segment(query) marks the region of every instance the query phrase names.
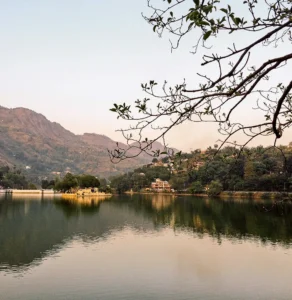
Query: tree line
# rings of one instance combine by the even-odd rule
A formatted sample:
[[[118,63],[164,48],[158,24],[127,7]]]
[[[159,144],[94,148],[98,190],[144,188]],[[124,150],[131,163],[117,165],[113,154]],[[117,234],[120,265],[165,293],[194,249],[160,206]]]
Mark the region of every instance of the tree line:
[[[201,193],[208,192],[212,194],[216,194],[222,191],[292,191],[292,148],[284,146],[277,148],[264,147],[262,146],[247,148],[243,151],[233,146],[227,146],[219,151],[217,145],[213,147],[209,147],[205,152],[198,149],[189,153],[181,153],[172,159],[166,157],[161,160],[161,164],[167,162],[166,166],[156,166],[158,160],[154,159],[152,165],[144,166],[126,174],[111,178],[111,186],[119,192],[123,192],[128,190],[139,191],[150,186],[152,181],[158,178],[169,181],[174,190],[192,193]]]
[[[21,170],[15,167],[11,168],[8,166],[0,166],[0,189],[37,189],[36,185],[32,183],[30,183],[24,175]]]
[[[87,188],[99,188],[100,191],[109,193],[110,192],[110,188],[108,187],[107,180],[105,179],[99,179],[96,177],[92,175],[88,174],[76,175],[69,173],[68,173],[62,178],[57,177],[55,180],[42,180],[42,188],[45,189],[53,189],[59,191],[66,192],[71,191],[75,189],[82,188],[80,189]]]
[[[186,192],[195,194],[208,193],[214,196],[222,191],[281,191],[288,192],[292,191],[292,147],[284,146],[274,148],[259,146],[245,149],[244,151],[232,146],[228,146],[219,150],[217,144],[213,147],[209,147],[205,152],[198,149],[187,153],[179,153],[172,157],[154,158],[152,163],[141,167],[127,173],[111,177],[107,180],[98,178],[92,175],[85,174],[81,175],[76,175],[68,173],[62,178],[56,178],[53,180],[42,180],[41,185],[42,189],[52,189],[65,192],[78,188],[84,188],[97,187],[101,191],[110,192],[112,187],[117,193],[121,193],[131,190],[138,192],[142,191],[150,187],[152,182],[159,178],[164,181],[168,181],[173,189],[179,192]],[[0,167],[0,185],[2,188],[31,189],[37,187],[29,182],[18,168]]]
[[[45,189],[53,189],[58,191],[67,192],[73,189],[82,188],[99,188],[100,191],[106,192],[110,192],[110,188],[108,186],[108,181],[103,178],[99,179],[93,175],[85,174],[79,175],[75,175],[68,173],[62,178],[57,177],[54,179],[43,179],[41,182],[41,186],[38,186],[30,182],[24,174],[22,170],[15,167],[11,168],[8,166],[0,166],[0,189],[36,189],[40,188]]]

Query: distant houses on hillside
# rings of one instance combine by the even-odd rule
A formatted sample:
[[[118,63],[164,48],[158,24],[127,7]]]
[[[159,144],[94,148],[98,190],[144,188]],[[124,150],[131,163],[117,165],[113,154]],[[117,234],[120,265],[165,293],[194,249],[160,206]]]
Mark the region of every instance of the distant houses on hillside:
[[[162,161],[158,161],[153,163],[149,166],[154,167],[168,167],[168,163],[163,163]]]
[[[61,172],[57,171],[53,171],[52,173],[51,171],[51,174],[56,175],[61,175]]]

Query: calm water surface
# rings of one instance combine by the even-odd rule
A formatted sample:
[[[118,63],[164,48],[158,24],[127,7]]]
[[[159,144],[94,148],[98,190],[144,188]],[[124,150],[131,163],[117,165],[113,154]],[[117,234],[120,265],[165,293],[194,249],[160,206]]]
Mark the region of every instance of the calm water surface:
[[[45,299],[99,299],[112,300],[125,299],[129,300],[150,299],[221,299],[292,299],[292,247],[292,206],[288,204],[275,206],[271,211],[271,203],[254,203],[247,201],[227,201],[180,197],[176,197],[158,196],[124,196],[107,199],[79,201],[44,198],[0,198],[0,299]]]

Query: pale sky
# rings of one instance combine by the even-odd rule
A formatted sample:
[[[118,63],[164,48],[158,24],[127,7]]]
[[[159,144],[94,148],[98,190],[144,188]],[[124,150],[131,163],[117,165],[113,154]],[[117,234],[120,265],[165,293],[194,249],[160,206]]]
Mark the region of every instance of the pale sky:
[[[22,107],[31,109],[46,116],[49,120],[57,122],[67,129],[79,135],[86,132],[104,134],[116,140],[122,140],[121,135],[114,130],[124,126],[109,109],[117,102],[133,103],[136,99],[144,96],[141,90],[140,84],[153,79],[160,82],[167,80],[174,83],[181,82],[183,78],[192,81],[201,61],[201,57],[189,54],[193,41],[184,42],[180,49],[171,54],[168,38],[159,39],[142,17],[140,12],[147,11],[146,0],[126,0],[122,1],[112,0],[11,0],[1,1],[0,20],[0,66],[0,105],[11,108]],[[215,126],[197,126],[188,124],[174,131],[169,137],[169,143],[173,146],[187,151],[191,148],[204,148],[213,144],[219,137]],[[216,46],[221,49],[226,49],[226,42],[233,42],[227,35]],[[291,44],[276,50],[286,53]],[[254,59],[265,56],[260,48]],[[283,142],[289,142],[289,136]],[[243,107],[240,113],[245,113]],[[288,76],[284,72],[283,78]]]

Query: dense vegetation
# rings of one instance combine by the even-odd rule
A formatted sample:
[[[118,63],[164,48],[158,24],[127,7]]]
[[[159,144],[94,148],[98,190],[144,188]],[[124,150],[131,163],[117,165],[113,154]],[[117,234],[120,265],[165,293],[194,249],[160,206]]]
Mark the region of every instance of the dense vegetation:
[[[0,166],[0,190],[1,188],[8,189],[6,188],[19,189],[36,189],[35,185],[31,183],[30,184],[24,175],[23,175],[21,170],[16,168],[16,167],[11,168],[7,166]]]
[[[111,178],[111,186],[119,192],[123,192],[130,189],[137,191],[150,186],[151,182],[158,178],[169,181],[172,187],[176,190],[187,191],[193,193],[200,193],[207,190],[212,196],[223,190],[236,191],[292,191],[292,150],[290,147],[270,148],[265,148],[261,146],[251,148],[247,148],[243,153],[234,147],[226,147],[218,151],[216,144],[214,148],[210,147],[205,151],[196,150],[189,153],[185,153],[178,155],[172,160],[165,158],[160,163],[156,161],[150,165],[145,166],[123,175]],[[167,165],[162,163],[167,161]],[[163,166],[156,166],[160,164]]]
[[[103,179],[99,179],[92,175],[86,174],[79,175],[75,175],[68,173],[62,178],[57,177],[53,180],[43,179],[41,182],[41,189],[53,189],[65,192],[75,188],[100,188],[101,191],[109,192],[108,184],[107,180]],[[0,189],[37,189],[36,185],[28,181],[27,177],[23,174],[21,170],[15,167],[11,168],[7,166],[0,166]]]
[[[56,180],[55,182],[54,189],[65,192],[78,187],[81,188],[97,188],[100,186],[100,182],[95,176],[86,174],[80,175],[74,175],[70,173],[67,173],[64,177],[63,179]]]
[[[222,191],[292,191],[292,148],[285,146],[277,148],[265,148],[261,146],[249,148],[242,152],[234,147],[226,147],[218,151],[216,144],[213,148],[209,147],[205,152],[198,149],[189,153],[184,153],[177,155],[173,158],[164,157],[160,160],[154,158],[152,163],[136,169],[123,175],[115,176],[110,178],[110,188],[109,183],[106,179],[99,179],[92,175],[75,175],[68,173],[62,178],[57,178],[54,180],[42,180],[42,189],[53,189],[65,192],[77,188],[83,188],[98,187],[101,191],[108,192],[113,188],[119,193],[131,190],[138,192],[150,187],[152,182],[158,178],[169,182],[172,188],[178,191],[198,194],[207,192],[211,195],[216,195]],[[3,188],[32,189],[36,187],[30,183],[24,175],[19,169],[6,167],[0,167],[0,186]]]
[[[109,193],[111,192],[111,190],[106,179],[103,178],[99,179],[96,177],[92,175],[86,174],[78,175],[74,175],[70,173],[67,173],[62,179],[58,178],[55,178],[57,179],[51,181],[45,180],[42,181],[42,188],[52,188],[59,191],[66,192],[81,188],[81,189],[88,188],[99,188],[99,191]]]

